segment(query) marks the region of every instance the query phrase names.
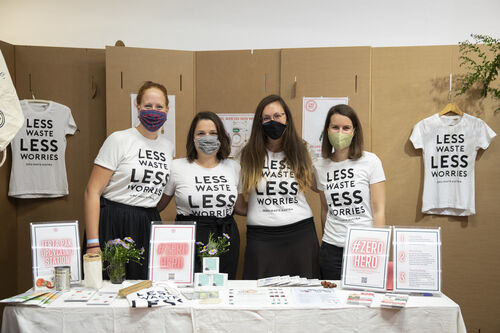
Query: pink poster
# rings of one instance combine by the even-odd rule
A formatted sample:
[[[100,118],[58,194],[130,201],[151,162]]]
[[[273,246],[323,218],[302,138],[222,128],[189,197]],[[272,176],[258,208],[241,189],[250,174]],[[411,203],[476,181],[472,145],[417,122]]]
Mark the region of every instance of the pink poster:
[[[350,227],[347,232],[346,245],[344,248],[343,273],[342,279],[344,287],[348,287],[356,289],[379,290],[385,290],[388,273],[388,261],[391,232],[391,228],[366,228]]]
[[[195,223],[187,225],[157,224],[153,224],[151,231],[150,254],[149,279],[156,282],[167,281],[173,282],[177,284],[188,285],[193,284],[194,263]]]
[[[77,221],[65,222],[31,223],[31,237],[34,286],[36,290],[48,290],[54,289],[54,267],[59,266],[66,266],[70,267],[71,283],[80,283],[81,279],[81,261],[79,240],[78,223]]]

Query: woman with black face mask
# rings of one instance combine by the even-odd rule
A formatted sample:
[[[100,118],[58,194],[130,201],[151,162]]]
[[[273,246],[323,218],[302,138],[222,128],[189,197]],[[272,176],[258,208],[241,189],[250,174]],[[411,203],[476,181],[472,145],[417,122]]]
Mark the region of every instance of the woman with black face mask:
[[[167,118],[168,109],[168,96],[166,88],[158,83],[147,81],[140,87],[136,100],[137,115],[140,121],[138,126],[113,133],[107,138],[96,157],[84,197],[86,238],[83,253],[99,253],[107,241],[119,238],[131,237],[136,243],[138,249],[145,248],[143,265],[132,263],[126,265],[126,279],[148,279],[148,256],[151,221],[162,220],[156,207],[162,195],[163,190],[168,181],[173,154],[173,144],[159,133]]]
[[[280,96],[270,95],[262,100],[258,105],[254,117],[250,139],[241,152],[240,157],[243,193],[248,196],[247,227],[247,243],[243,279],[256,279],[280,275],[296,275],[309,278],[319,278],[318,255],[319,247],[312,212],[305,198],[304,191],[313,184],[313,171],[312,160],[307,145],[297,134],[289,108]]]
[[[229,251],[219,256],[220,262],[220,272],[228,273],[229,279],[235,279],[239,255],[239,232],[233,216],[234,212],[243,216],[247,211],[238,188],[240,173],[240,165],[235,161],[228,158],[231,148],[230,140],[219,117],[215,113],[206,111],[197,114],[192,121],[188,134],[186,144],[187,158],[182,158],[172,161],[171,176],[162,199],[157,206],[160,211],[166,207],[174,195],[175,197],[177,212],[176,221],[196,221],[196,241],[207,245],[210,232],[215,238],[222,237],[228,238],[230,243]],[[202,272],[202,263],[200,257],[195,259],[195,272]]]

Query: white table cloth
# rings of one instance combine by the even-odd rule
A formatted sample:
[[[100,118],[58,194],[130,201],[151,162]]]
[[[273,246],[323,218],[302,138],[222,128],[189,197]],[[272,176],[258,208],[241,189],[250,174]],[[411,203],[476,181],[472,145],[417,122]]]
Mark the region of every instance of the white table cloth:
[[[3,310],[2,333],[18,332],[85,333],[137,332],[142,333],[153,332],[157,333],[178,332],[186,333],[193,332],[235,332],[239,333],[254,332],[306,332],[310,333],[331,332],[455,332],[462,333],[466,330],[459,306],[446,296],[410,296],[406,308],[400,309],[387,309],[379,307],[383,294],[377,293],[371,307],[349,305],[345,304],[348,294],[354,291],[337,289],[337,295],[343,303],[339,308],[300,307],[291,305],[284,306],[262,307],[253,306],[240,307],[218,304],[199,304],[197,300],[189,302],[185,305],[176,307],[163,307],[138,309],[130,308],[126,299],[116,299],[111,306],[89,306],[84,303],[64,302],[64,294],[46,308],[22,306],[8,306]],[[229,281],[229,286],[236,288],[256,288],[256,281]]]

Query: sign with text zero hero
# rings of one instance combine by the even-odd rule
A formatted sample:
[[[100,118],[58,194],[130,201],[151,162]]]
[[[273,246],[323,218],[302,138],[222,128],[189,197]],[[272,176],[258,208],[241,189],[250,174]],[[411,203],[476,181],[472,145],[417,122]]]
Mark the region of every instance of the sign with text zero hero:
[[[190,285],[193,283],[194,263],[195,226],[194,221],[190,224],[152,224],[151,233],[150,249],[149,268],[149,279],[156,282],[167,281],[183,285]]]
[[[348,288],[385,291],[386,287],[388,271],[388,261],[391,232],[391,228],[373,228],[349,227],[347,231],[346,243],[344,249],[342,283],[344,287]]]

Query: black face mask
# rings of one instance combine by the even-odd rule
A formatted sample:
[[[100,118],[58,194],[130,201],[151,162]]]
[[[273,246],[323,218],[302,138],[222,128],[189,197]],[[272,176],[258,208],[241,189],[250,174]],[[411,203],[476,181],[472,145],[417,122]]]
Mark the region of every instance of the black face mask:
[[[269,121],[264,123],[263,124],[263,130],[266,135],[270,138],[274,140],[275,140],[279,139],[282,135],[286,128],[286,125],[276,121],[272,120]]]

